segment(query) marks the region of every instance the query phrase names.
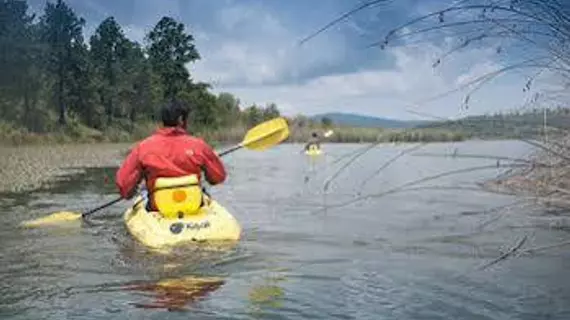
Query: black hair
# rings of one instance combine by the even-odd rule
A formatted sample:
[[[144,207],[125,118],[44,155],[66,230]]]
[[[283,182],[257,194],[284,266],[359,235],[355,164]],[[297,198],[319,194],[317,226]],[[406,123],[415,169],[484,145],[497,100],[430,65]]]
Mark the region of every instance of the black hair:
[[[161,109],[161,118],[162,122],[165,127],[174,127],[180,124],[178,121],[181,116],[182,121],[186,121],[188,117],[189,110],[186,106],[179,102],[175,101],[171,101],[165,105]]]
[[[312,137],[317,137],[317,133],[315,132],[313,132],[312,135]]]

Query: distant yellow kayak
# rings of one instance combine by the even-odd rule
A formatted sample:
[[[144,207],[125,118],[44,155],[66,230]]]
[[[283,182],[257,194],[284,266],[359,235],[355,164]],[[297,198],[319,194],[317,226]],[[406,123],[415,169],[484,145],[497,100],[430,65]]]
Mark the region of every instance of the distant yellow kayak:
[[[316,156],[321,154],[323,152],[319,149],[312,149],[311,150],[307,150],[306,149],[305,154],[311,156]]]
[[[127,209],[124,215],[124,220],[129,233],[137,240],[146,246],[153,248],[161,248],[180,244],[185,242],[214,241],[226,241],[231,240],[236,241],[240,239],[241,235],[241,227],[238,222],[227,210],[214,200],[208,198],[204,200],[209,203],[203,207],[195,214],[179,219],[165,219],[159,212],[150,212],[145,209],[146,201],[139,202],[142,198],[140,196],[135,199],[135,203],[141,202],[133,208]]]
[[[322,152],[322,150],[318,147],[315,145],[311,145],[308,150],[305,150],[305,154],[311,156],[316,156],[321,154]]]

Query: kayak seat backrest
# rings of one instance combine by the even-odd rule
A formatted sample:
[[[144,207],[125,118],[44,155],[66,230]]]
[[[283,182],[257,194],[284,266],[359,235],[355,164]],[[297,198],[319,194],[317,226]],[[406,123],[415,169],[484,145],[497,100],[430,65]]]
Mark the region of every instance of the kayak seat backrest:
[[[159,212],[167,219],[175,219],[182,218],[186,215],[191,215],[198,212],[202,203],[202,191],[200,187],[199,180],[197,175],[189,175],[180,177],[161,177],[156,180],[153,194],[154,202]]]

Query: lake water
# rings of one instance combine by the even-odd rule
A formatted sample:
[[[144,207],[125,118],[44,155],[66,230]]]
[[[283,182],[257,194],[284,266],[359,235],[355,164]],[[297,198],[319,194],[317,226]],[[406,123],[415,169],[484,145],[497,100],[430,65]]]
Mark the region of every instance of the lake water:
[[[264,152],[242,150],[225,157],[230,179],[223,186],[209,188],[211,194],[240,221],[244,230],[243,238],[236,247],[216,248],[190,246],[163,253],[149,251],[130,238],[122,222],[122,213],[130,203],[124,202],[109,208],[85,222],[49,228],[27,229],[16,228],[20,221],[43,216],[55,211],[89,209],[116,197],[112,179],[116,168],[90,169],[53,183],[51,187],[33,192],[0,194],[0,216],[5,220],[0,226],[0,319],[413,319],[570,319],[570,254],[567,246],[528,254],[528,249],[570,240],[566,215],[549,213],[536,204],[524,202],[519,198],[474,190],[475,185],[508,169],[493,167],[495,160],[414,156],[419,152],[445,154],[462,153],[517,157],[526,155],[532,150],[523,143],[506,141],[486,142],[472,141],[452,144],[432,144],[405,155],[376,173],[389,160],[412,145],[380,145],[358,158],[343,170],[338,171],[363,145],[324,145],[323,156],[311,158],[299,153],[301,145],[282,145]],[[447,176],[424,183],[433,187],[379,195],[406,183],[448,171],[482,166],[488,169]],[[526,239],[519,253],[486,268],[480,269],[521,242]],[[172,286],[159,285],[168,279]],[[357,195],[363,196],[362,201],[353,201]]]

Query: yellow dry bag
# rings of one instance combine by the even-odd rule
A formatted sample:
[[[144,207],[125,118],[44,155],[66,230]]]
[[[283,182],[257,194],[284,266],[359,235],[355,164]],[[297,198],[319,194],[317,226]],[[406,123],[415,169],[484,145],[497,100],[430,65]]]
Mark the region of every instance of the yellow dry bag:
[[[157,179],[155,183],[153,196],[156,207],[161,214],[167,219],[173,219],[182,218],[186,215],[196,214],[202,205],[202,192],[197,175],[189,175],[187,176],[168,178],[162,177]]]

